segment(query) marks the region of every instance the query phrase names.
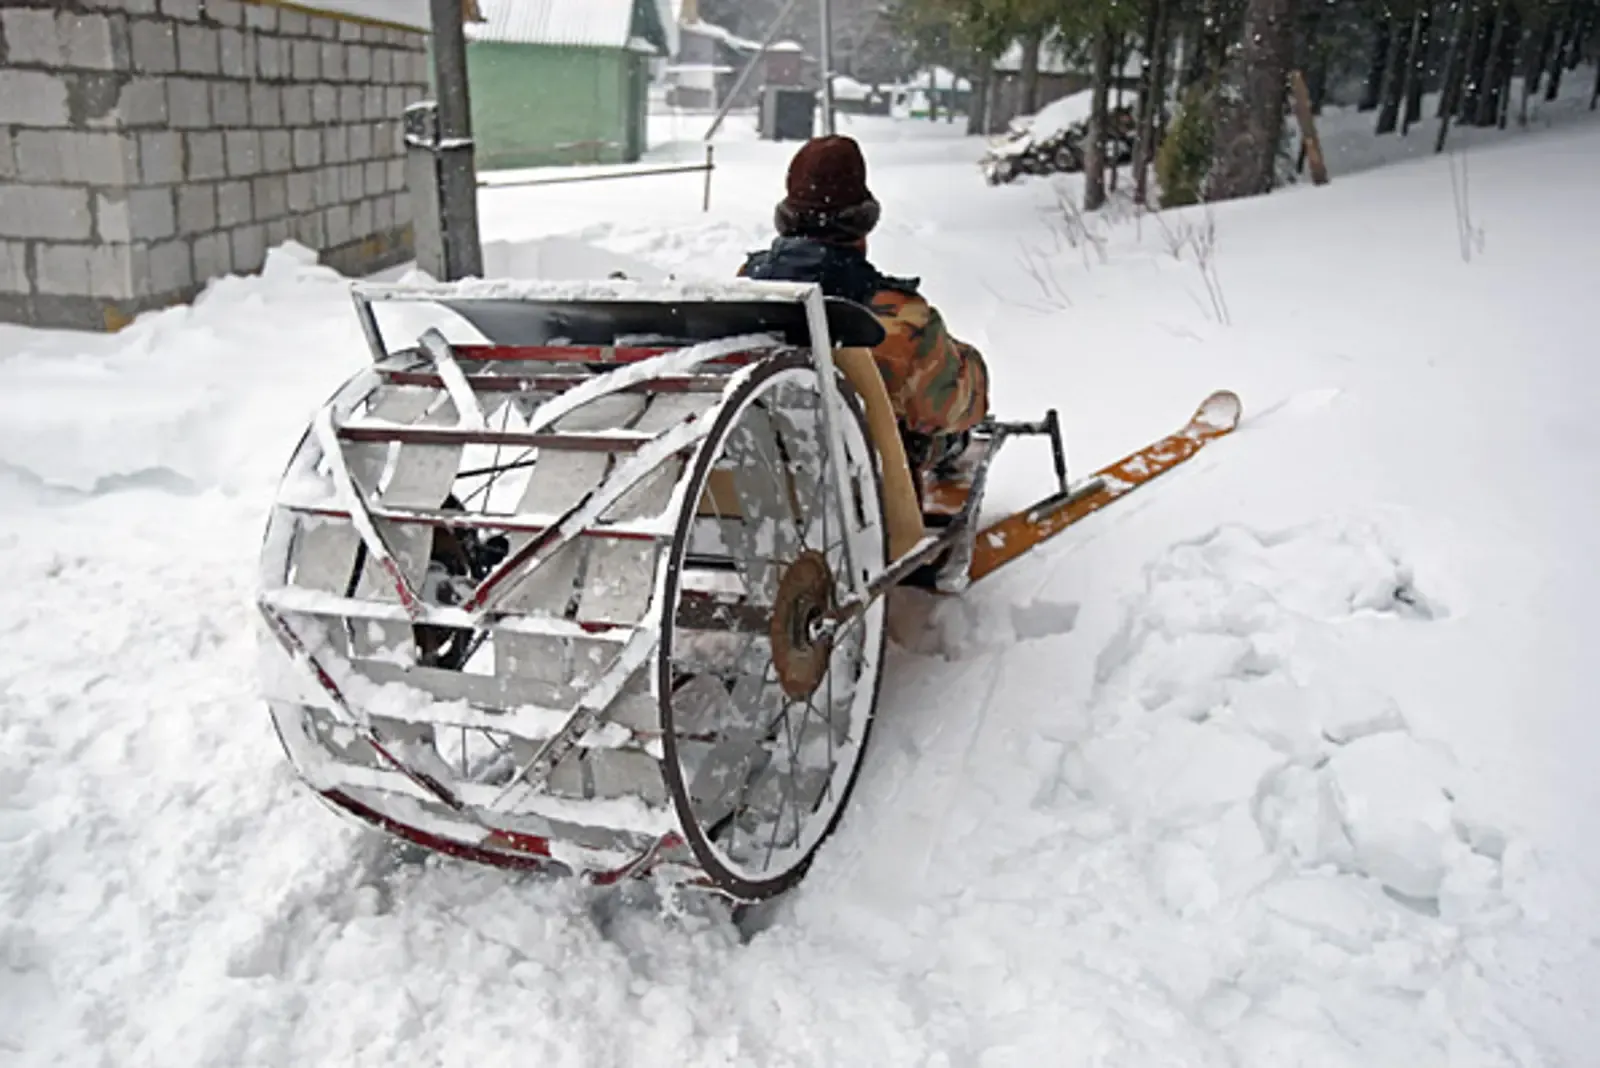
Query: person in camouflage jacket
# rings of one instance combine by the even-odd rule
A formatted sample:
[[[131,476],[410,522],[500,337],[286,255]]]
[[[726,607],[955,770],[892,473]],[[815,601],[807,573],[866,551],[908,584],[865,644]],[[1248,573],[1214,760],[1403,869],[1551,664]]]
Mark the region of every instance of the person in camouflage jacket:
[[[879,221],[880,206],[867,187],[865,162],[857,142],[846,136],[828,136],[809,140],[792,159],[787,176],[786,195],[774,212],[778,235],[768,248],[750,255],[738,274],[755,279],[820,283],[825,294],[858,302],[871,308],[887,331],[887,339],[873,350],[914,466],[949,459],[965,445],[966,433],[988,414],[988,374],[984,359],[976,348],[951,336],[938,310],[919,293],[920,280],[881,274],[866,256],[866,237]]]

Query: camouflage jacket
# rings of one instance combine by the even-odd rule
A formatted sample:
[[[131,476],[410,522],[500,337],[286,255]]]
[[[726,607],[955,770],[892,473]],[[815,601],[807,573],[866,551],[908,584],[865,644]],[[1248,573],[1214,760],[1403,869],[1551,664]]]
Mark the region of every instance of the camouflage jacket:
[[[871,308],[887,331],[887,339],[873,350],[897,416],[907,431],[927,435],[960,433],[984,419],[988,409],[988,376],[983,356],[973,347],[950,336],[938,311],[918,293],[919,280],[884,276],[869,262],[863,250],[801,238],[780,237],[767,249],[750,255],[738,274],[761,280],[818,282],[827,295],[855,301]]]

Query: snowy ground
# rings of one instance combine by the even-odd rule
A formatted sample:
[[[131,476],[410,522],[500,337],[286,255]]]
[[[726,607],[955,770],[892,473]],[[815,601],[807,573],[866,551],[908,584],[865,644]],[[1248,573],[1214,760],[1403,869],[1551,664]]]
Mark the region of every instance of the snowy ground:
[[[193,307],[152,315],[113,338],[0,329],[0,634],[0,1063],[118,1066],[505,1064],[1484,1066],[1592,1064],[1600,882],[1600,731],[1587,685],[1600,436],[1595,430],[1593,173],[1600,162],[1600,123],[1575,113],[1557,127],[1482,139],[1454,169],[1469,176],[1465,241],[1447,159],[1431,157],[1216,209],[1211,286],[1193,255],[1205,212],[1073,226],[1044,183],[986,190],[973,163],[982,147],[943,124],[857,122],[886,212],[873,248],[886,270],[920,273],[956,328],[991,355],[1002,414],[1062,409],[1073,465],[1084,471],[1170,430],[1213,387],[1237,389],[1248,414],[1238,434],[945,609],[892,663],[880,726],[852,812],[808,879],[746,944],[725,923],[665,918],[574,887],[406,855],[330,814],[294,784],[254,691],[251,593],[259,527],[281,466],[314,406],[364,358],[340,281],[280,250],[263,278],[220,282]],[[733,135],[705,215],[697,175],[488,192],[482,208],[496,272],[592,274],[616,265],[723,277],[763,240],[789,151]],[[997,505],[1021,505],[1049,476],[1046,456],[1021,449],[998,474]]]

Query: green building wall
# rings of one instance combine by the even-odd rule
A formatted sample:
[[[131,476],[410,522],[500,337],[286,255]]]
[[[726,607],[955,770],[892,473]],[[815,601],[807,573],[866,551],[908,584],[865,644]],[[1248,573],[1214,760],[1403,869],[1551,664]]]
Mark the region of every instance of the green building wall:
[[[647,57],[622,50],[497,43],[470,43],[467,51],[476,162],[480,170],[571,164],[633,162],[639,158],[647,144]]]

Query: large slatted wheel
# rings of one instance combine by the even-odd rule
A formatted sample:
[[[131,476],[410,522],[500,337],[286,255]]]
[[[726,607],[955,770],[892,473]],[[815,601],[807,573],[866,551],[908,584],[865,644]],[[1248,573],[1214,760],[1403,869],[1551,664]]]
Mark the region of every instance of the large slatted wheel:
[[[805,353],[768,359],[729,396],[692,463],[674,542],[665,581],[658,665],[658,694],[665,779],[686,840],[702,869],[723,892],[747,901],[778,895],[798,881],[841,817],[857,779],[875,714],[885,653],[886,627],[881,599],[828,639],[818,640],[817,619],[849,594],[848,566],[864,579],[880,573],[888,561],[880,475],[862,409],[847,384],[840,380],[846,497],[841,501],[817,372]],[[847,521],[859,534],[847,543]]]

